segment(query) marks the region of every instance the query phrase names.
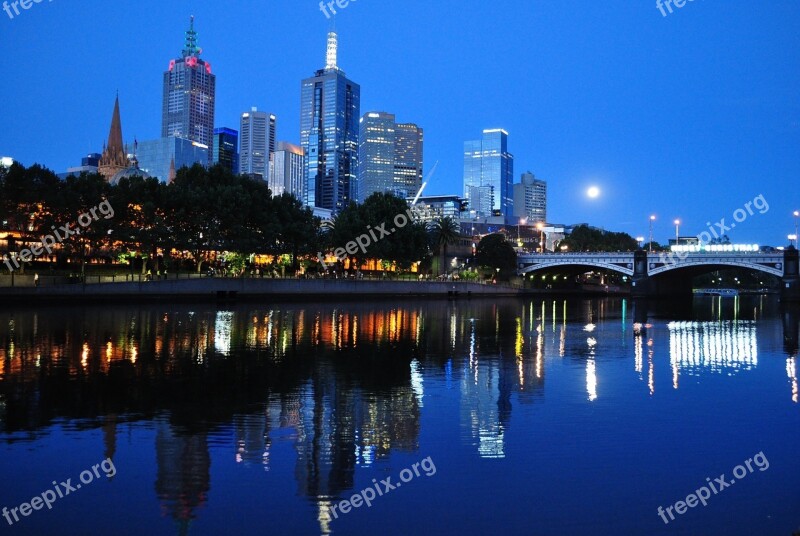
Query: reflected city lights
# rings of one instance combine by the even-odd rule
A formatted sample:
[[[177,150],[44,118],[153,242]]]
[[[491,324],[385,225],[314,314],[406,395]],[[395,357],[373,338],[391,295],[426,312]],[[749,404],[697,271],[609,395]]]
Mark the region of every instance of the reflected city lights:
[[[225,356],[230,355],[232,339],[231,341],[232,332],[233,312],[225,311],[217,311],[214,327],[214,346],[217,352]]]
[[[676,389],[678,376],[681,372],[691,375],[699,375],[703,370],[715,373],[733,373],[754,368],[758,363],[758,356],[756,322],[740,320],[738,321],[706,322],[672,322],[668,324],[670,335],[670,359],[673,369],[673,382]]]
[[[792,400],[794,403],[798,403],[798,382],[796,366],[796,357],[791,357],[787,359],[787,363],[786,367],[787,375],[791,383],[792,395]]]
[[[593,401],[596,400],[598,396],[597,391],[597,380],[595,358],[591,358],[587,360],[586,369],[586,385],[589,401]]]

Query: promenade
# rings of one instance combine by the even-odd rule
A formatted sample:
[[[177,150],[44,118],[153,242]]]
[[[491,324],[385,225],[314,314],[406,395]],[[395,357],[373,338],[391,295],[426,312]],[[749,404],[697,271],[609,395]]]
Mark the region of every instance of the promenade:
[[[407,297],[411,296],[451,298],[457,297],[508,296],[522,295],[525,291],[507,284],[488,284],[454,281],[370,280],[343,279],[235,278],[200,277],[194,274],[183,274],[182,278],[171,274],[168,280],[146,281],[125,281],[125,277],[89,276],[86,282],[72,282],[41,278],[37,287],[33,275],[17,276],[11,288],[9,276],[0,277],[0,298],[5,301],[56,300],[90,300],[139,299],[145,300],[174,299],[224,299],[274,297],[297,299],[305,301],[359,297]]]

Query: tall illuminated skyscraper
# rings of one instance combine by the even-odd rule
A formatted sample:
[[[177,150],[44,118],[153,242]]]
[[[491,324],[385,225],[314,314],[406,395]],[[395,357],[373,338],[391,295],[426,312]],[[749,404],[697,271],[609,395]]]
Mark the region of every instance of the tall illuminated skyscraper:
[[[355,200],[362,202],[375,192],[392,193],[402,198],[414,197],[421,187],[423,168],[423,130],[414,124],[400,124],[396,123],[394,114],[383,112],[369,112],[360,119],[359,168]]]
[[[191,17],[189,29],[186,33],[186,42],[181,57],[170,61],[168,71],[164,72],[163,83],[162,124],[162,137],[181,137],[200,144],[207,148],[209,157],[208,166],[212,163],[212,150],[214,129],[216,78],[212,73],[211,64],[200,58],[203,50],[197,46],[197,33],[194,29],[194,17]]]
[[[240,173],[245,175],[258,176],[264,180],[269,180],[269,165],[270,157],[276,148],[276,115],[260,111],[254,106],[251,111],[243,113],[241,117],[240,132]]]
[[[334,215],[348,205],[355,191],[358,169],[358,149],[360,106],[360,86],[347,78],[337,65],[338,40],[336,32],[329,32],[325,69],[317,70],[313,77],[303,80],[301,84],[301,145],[306,154],[304,179],[305,204],[311,207],[330,210]]]
[[[468,200],[470,212],[480,219],[495,216],[503,217],[508,222],[512,221],[514,208],[513,189],[513,156],[508,151],[508,133],[501,129],[484,130],[482,139],[465,142],[464,149],[464,197]]]

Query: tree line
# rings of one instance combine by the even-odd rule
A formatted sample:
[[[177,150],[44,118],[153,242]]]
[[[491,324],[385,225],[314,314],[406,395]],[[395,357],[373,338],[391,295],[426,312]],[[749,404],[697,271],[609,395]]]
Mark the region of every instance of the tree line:
[[[458,222],[449,217],[426,224],[413,219],[406,200],[390,194],[375,193],[362,204],[350,203],[330,222],[324,223],[290,193],[274,197],[264,180],[234,174],[220,165],[207,169],[199,165],[179,170],[174,181],[168,185],[155,178],[126,177],[111,185],[98,173],[84,173],[61,180],[51,171],[38,165],[26,167],[16,163],[0,170],[0,229],[21,234],[21,240],[37,240],[58,226],[74,221],[79,214],[107,200],[114,209],[114,218],[100,220],[63,241],[57,263],[79,260],[83,268],[90,258],[112,264],[120,261],[145,270],[178,269],[202,271],[212,259],[219,260],[221,254],[245,267],[258,255],[286,258],[289,271],[299,269],[302,260],[310,271],[322,269],[318,259],[365,234],[373,237],[368,247],[346,255],[353,267],[369,259],[384,261],[384,269],[408,270],[414,263],[421,263],[421,270],[445,273],[444,259],[449,247],[460,238]],[[396,225],[397,215],[409,215],[407,225]],[[509,247],[504,250],[503,269],[513,264],[507,255]],[[482,259],[491,267],[495,262],[494,256],[481,254]]]

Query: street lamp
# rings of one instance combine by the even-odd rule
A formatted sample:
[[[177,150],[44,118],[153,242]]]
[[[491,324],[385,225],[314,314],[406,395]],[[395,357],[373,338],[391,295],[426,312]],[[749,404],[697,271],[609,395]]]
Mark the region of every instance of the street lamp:
[[[536,227],[540,232],[540,252],[544,253],[544,236],[543,229],[544,225],[540,222],[541,223],[537,223]]]
[[[652,253],[653,241],[653,224],[656,219],[656,215],[651,215],[650,220],[650,234],[649,249],[649,253]]]
[[[636,239],[639,244],[639,245],[640,250],[643,246],[643,243],[645,239],[646,238],[639,236],[641,237],[637,237]]]
[[[674,223],[676,227],[676,246],[679,245],[679,228],[681,223],[680,220],[676,219],[674,222]]]
[[[795,247],[797,247],[798,225],[798,218],[800,218],[800,211],[796,210],[793,214],[795,218]]]
[[[521,242],[520,233],[520,226],[526,224],[527,222],[527,218],[520,218],[519,222],[518,223],[518,239],[517,241],[520,248],[522,246]]]
[[[795,234],[791,234],[787,236],[790,241],[790,246],[793,242],[795,245],[796,248],[798,236]]]

